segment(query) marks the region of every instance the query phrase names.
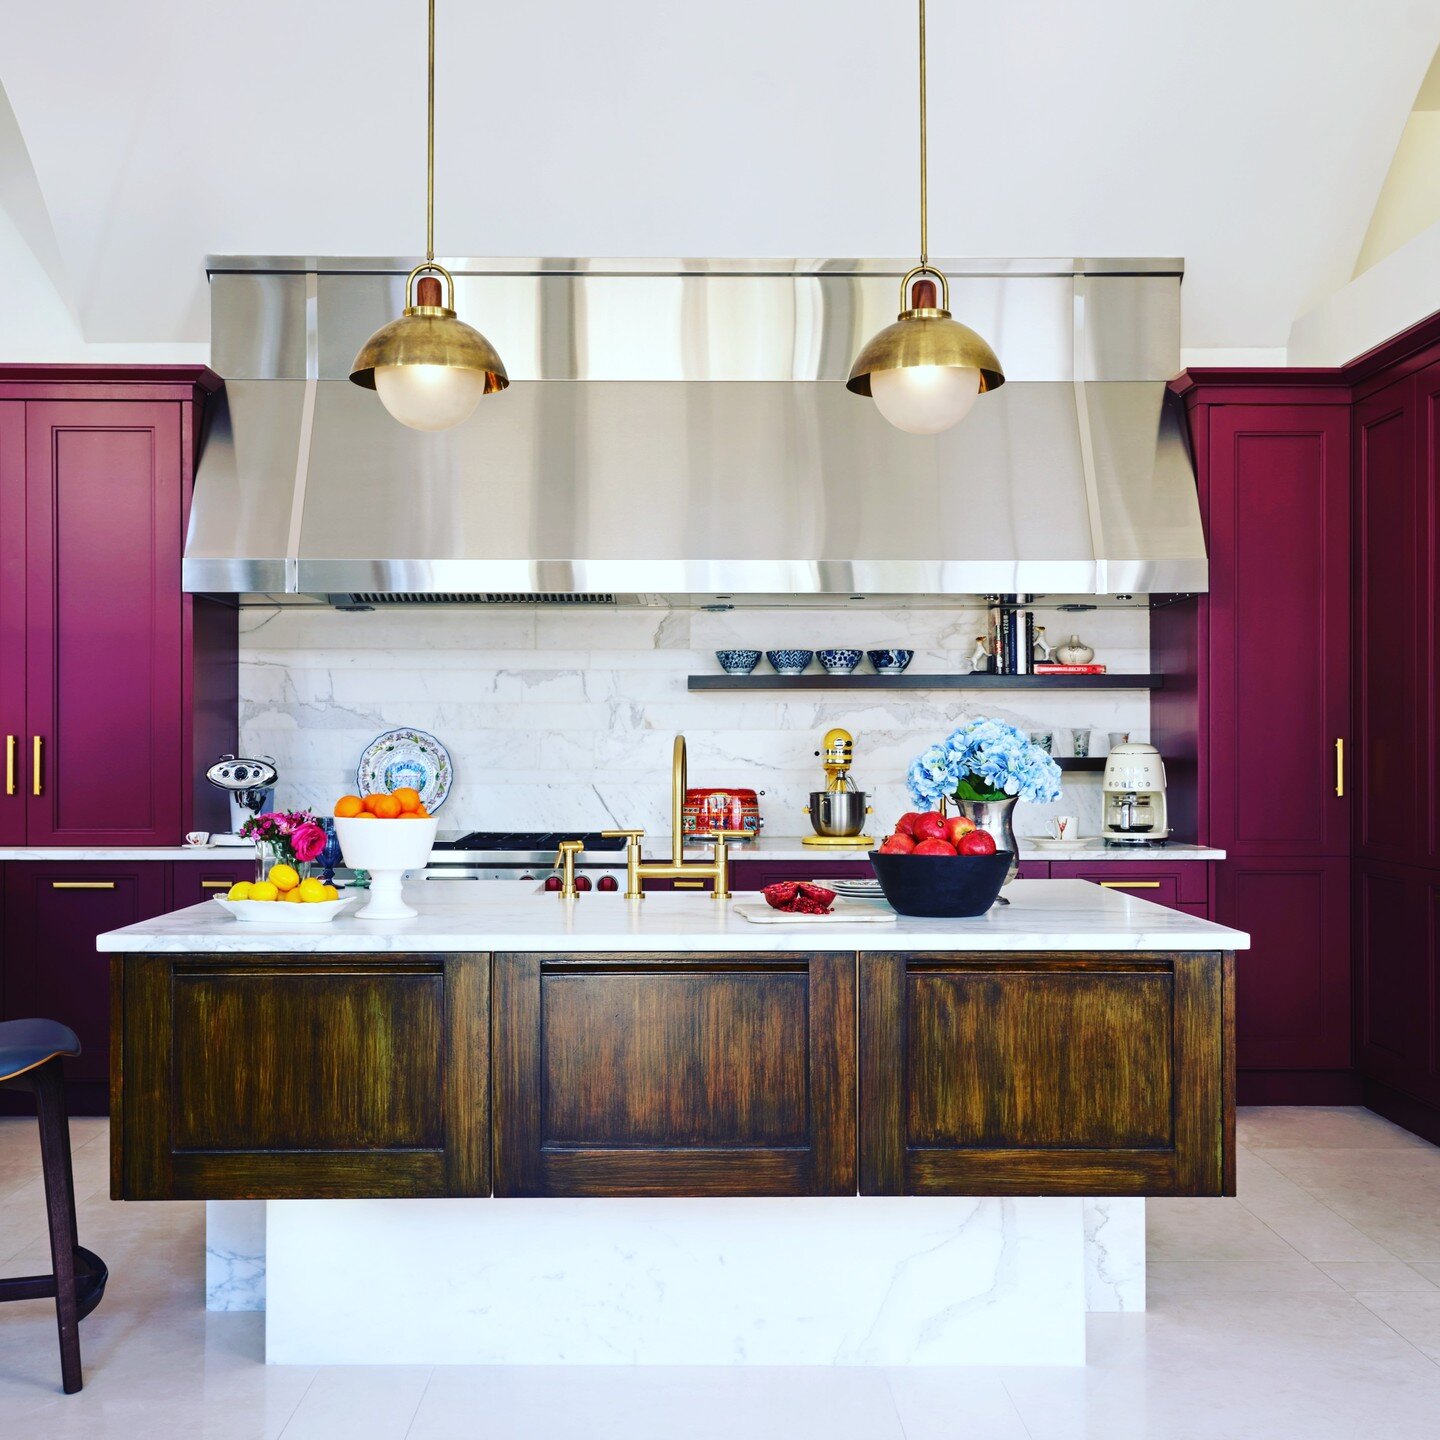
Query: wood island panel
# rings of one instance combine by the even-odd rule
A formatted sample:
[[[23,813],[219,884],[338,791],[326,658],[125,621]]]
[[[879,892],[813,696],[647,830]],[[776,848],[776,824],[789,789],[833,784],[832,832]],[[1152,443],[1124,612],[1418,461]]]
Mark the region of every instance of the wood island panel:
[[[1227,1163],[1233,1103],[1225,1073],[1233,1063],[1225,1017],[1233,1013],[1233,970],[1221,955],[1102,955],[866,954],[860,956],[861,1191],[878,1194],[1233,1194]]]
[[[117,1096],[118,1199],[488,1195],[488,956],[284,956],[162,955],[115,956],[116,990],[124,1017],[114,1030],[123,1052]]]
[[[753,1195],[854,1193],[855,1175],[854,955],[846,953],[784,956],[637,955],[633,956],[496,955],[494,979],[495,1185],[499,1195]]]

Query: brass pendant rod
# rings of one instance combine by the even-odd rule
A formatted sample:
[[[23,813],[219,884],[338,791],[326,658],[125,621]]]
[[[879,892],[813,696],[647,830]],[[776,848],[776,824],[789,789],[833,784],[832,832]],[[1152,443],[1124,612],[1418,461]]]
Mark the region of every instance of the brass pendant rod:
[[[426,260],[434,260],[433,223],[434,201],[435,61],[435,0],[428,0],[428,56],[427,133]]]
[[[926,58],[926,0],[919,0],[919,94],[920,116],[920,258],[922,265],[928,265],[928,193],[927,117]]]

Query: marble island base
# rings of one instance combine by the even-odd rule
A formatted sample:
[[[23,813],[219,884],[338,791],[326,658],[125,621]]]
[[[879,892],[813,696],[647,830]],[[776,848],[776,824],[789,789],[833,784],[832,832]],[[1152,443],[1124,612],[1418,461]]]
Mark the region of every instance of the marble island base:
[[[211,1202],[207,1208],[207,1305],[212,1309],[266,1309],[266,1361],[281,1364],[758,1364],[847,1365],[1084,1364],[1085,1311],[1144,1309],[1144,1200],[1137,1198],[1026,1197],[834,1199],[402,1200]]]

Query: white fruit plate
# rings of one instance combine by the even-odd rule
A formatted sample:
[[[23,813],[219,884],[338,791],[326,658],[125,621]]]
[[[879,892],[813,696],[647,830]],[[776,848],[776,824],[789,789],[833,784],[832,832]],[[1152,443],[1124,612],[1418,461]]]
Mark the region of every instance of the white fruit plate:
[[[211,898],[240,922],[264,924],[321,924],[334,919],[359,896],[352,892],[332,901],[305,902],[297,903],[277,901],[230,900],[222,895]]]

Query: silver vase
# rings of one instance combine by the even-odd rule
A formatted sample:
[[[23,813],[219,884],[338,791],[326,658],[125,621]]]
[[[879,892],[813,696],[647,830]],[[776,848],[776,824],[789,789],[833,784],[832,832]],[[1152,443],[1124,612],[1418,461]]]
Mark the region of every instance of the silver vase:
[[[1005,881],[1006,885],[1014,880],[1018,872],[1018,848],[1013,828],[1013,813],[1019,797],[1009,797],[999,800],[969,800],[957,798],[956,803],[961,814],[972,821],[977,828],[991,834],[997,849],[1009,851],[1012,857]]]

